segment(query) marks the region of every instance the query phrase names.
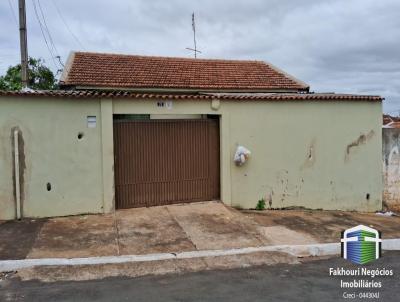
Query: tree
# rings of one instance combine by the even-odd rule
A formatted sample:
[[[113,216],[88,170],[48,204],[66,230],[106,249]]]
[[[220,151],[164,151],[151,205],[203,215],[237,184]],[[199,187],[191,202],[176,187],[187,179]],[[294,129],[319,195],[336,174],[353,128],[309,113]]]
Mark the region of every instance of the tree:
[[[41,58],[37,59],[30,57],[28,61],[28,66],[29,88],[36,90],[46,90],[57,89],[57,85],[55,77],[53,73],[49,68],[44,65],[44,62]],[[0,77],[0,90],[19,90],[22,88],[21,71],[21,64],[17,64],[17,65],[9,67],[5,75]]]

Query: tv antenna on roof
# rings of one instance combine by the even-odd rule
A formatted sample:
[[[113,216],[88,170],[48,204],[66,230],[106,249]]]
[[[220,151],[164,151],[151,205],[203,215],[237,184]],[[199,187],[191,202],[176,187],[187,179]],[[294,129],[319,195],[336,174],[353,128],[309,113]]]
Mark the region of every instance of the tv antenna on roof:
[[[201,51],[197,50],[196,37],[195,19],[195,15],[193,11],[192,16],[192,24],[193,36],[194,44],[194,48],[188,48],[190,47],[185,48],[187,49],[194,52],[194,57],[197,58],[197,53],[201,53]]]

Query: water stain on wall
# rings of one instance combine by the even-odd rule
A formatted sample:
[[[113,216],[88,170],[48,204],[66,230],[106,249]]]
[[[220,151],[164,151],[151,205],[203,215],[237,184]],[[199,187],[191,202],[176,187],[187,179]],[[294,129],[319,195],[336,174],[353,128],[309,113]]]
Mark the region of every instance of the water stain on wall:
[[[376,133],[372,130],[366,134],[362,134],[355,140],[346,146],[345,161],[349,160],[352,150],[353,150],[361,145],[366,144],[375,134]]]
[[[389,210],[396,211],[400,211],[400,129],[396,128],[384,128],[382,138],[383,165],[384,183],[383,202],[385,207]]]
[[[24,202],[25,198],[25,174],[24,174],[26,170],[25,153],[25,144],[23,136],[23,132],[18,128],[20,127],[13,127],[11,130],[11,136],[10,136],[12,148],[12,157],[14,162],[15,154],[15,150],[14,133],[17,129],[18,133],[18,144],[19,174],[20,192],[21,208],[23,209]],[[16,183],[15,185],[16,179],[15,180],[16,174],[15,167],[14,165],[12,166],[13,172],[12,171],[13,179],[13,192],[14,200],[16,200],[16,189],[15,191]],[[20,212],[23,213],[23,211]]]
[[[304,162],[302,166],[301,165],[301,169],[308,168],[310,168],[315,164],[316,160],[316,138],[313,138],[310,143],[307,149],[306,157]]]

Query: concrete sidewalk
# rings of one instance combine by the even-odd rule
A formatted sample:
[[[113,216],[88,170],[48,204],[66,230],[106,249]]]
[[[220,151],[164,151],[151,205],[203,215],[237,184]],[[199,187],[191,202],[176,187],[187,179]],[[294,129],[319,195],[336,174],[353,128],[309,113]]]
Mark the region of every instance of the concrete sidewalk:
[[[258,225],[238,212],[233,211],[218,202],[200,203],[120,210],[114,214],[106,215],[88,215],[48,219],[28,220],[4,222],[0,226],[0,260],[11,259],[56,258],[66,258],[104,256],[182,252],[210,249],[223,249],[265,245],[270,242],[258,232]]]
[[[89,215],[47,219],[28,220],[4,222],[0,223],[0,260],[15,259],[91,257],[102,256],[133,255],[186,252],[200,250],[217,250],[274,245],[294,245],[339,242],[341,230],[360,224],[376,228],[382,232],[384,239],[393,238],[400,238],[400,218],[379,216],[373,213],[360,213],[333,211],[299,211],[295,210],[269,211],[237,211],[218,202],[199,203],[121,210],[109,215]]]
[[[295,232],[304,236],[301,240],[315,240],[319,243],[328,243],[339,242],[341,231],[354,226],[361,224],[374,228],[382,232],[382,239],[389,239],[400,238],[400,216],[382,216],[375,213],[365,213],[337,211],[307,210],[276,210],[254,211],[245,210],[240,212],[249,219],[260,225],[263,233],[273,244],[296,244],[294,239],[281,235],[289,232]]]
[[[138,255],[139,260],[128,263],[106,263],[95,265],[86,264],[71,266],[48,265],[22,269],[17,273],[24,279],[38,278],[45,281],[68,280],[84,280],[122,275],[129,276],[140,276],[148,274],[159,274],[210,269],[239,267],[264,264],[287,263],[297,263],[298,252],[290,254],[290,250],[305,251],[304,255],[312,255],[306,251],[318,249],[321,243],[333,243],[336,254],[342,229],[364,223],[383,232],[383,239],[400,238],[400,218],[379,216],[372,213],[355,213],[335,211],[297,211],[293,210],[275,211],[237,211],[218,202],[199,203],[121,210],[109,215],[89,215],[49,219],[27,220],[0,223],[0,260],[41,259],[45,262],[54,258],[62,259],[130,255]],[[189,255],[193,252],[198,256],[192,258],[182,257],[178,255]],[[140,255],[144,255],[151,260],[141,261]],[[252,253],[241,253],[249,247]],[[152,254],[162,254],[158,258]],[[213,255],[214,250],[219,256]]]

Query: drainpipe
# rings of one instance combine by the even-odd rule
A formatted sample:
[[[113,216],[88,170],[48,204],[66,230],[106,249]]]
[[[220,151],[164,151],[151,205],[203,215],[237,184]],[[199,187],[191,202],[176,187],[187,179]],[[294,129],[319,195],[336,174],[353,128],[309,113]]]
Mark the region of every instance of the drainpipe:
[[[17,219],[21,219],[21,209],[20,190],[20,178],[19,151],[19,147],[18,140],[19,132],[18,130],[14,130],[14,161],[15,181],[15,187],[16,207],[16,217]]]

